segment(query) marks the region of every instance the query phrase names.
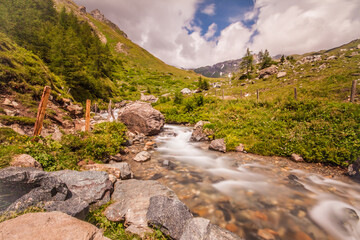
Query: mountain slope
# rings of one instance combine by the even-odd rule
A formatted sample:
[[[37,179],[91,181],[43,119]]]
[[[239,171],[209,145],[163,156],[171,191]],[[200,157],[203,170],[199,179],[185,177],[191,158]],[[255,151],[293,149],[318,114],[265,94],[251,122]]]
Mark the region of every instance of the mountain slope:
[[[230,73],[231,74],[238,71],[240,65],[241,59],[236,59],[238,60],[233,60],[225,61],[211,66],[201,67],[193,70],[197,73],[201,74],[206,77],[216,78],[223,77],[228,77]]]

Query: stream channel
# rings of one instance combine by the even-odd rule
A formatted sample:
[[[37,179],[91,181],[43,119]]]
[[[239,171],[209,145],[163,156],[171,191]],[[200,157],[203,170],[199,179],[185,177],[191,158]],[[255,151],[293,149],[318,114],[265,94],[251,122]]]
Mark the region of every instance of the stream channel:
[[[166,124],[164,131],[155,139],[158,147],[152,154],[151,161],[140,164],[131,164],[137,178],[157,180],[174,190],[179,197],[190,209],[195,215],[209,219],[214,223],[229,230],[246,239],[282,239],[286,240],[331,239],[338,239],[351,240],[360,239],[360,224],[359,220],[360,212],[360,185],[354,182],[341,174],[325,177],[326,172],[319,172],[314,170],[323,166],[304,163],[295,163],[282,158],[257,156],[251,154],[229,153],[225,154],[207,150],[208,143],[194,143],[188,141],[191,135],[191,128]]]

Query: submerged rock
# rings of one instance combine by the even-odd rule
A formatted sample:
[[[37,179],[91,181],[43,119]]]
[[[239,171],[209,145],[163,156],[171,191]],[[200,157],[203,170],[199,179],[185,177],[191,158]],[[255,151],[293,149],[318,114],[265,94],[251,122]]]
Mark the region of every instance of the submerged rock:
[[[134,161],[141,162],[149,161],[151,159],[151,155],[150,153],[146,151],[143,151],[139,153],[135,156]]]
[[[70,239],[93,240],[110,240],[104,236],[100,230],[91,224],[77,219],[60,212],[46,212],[44,213],[29,213],[7,221],[0,223],[0,233],[1,239],[12,240],[16,240],[20,239],[24,240],[37,239],[48,239],[57,240]]]
[[[163,127],[165,123],[165,117],[158,111],[151,106],[151,104],[143,102],[134,102],[127,105],[119,111],[119,115],[118,119],[125,124],[130,131],[142,133],[149,136],[159,134]]]
[[[225,153],[226,151],[226,147],[225,140],[223,139],[215,139],[217,140],[213,140],[210,145],[209,148],[211,150],[217,151]]]
[[[210,220],[209,220],[202,218],[193,218],[188,221],[184,227],[184,230],[180,240],[238,240],[243,239],[230,232],[215,225],[210,223]]]

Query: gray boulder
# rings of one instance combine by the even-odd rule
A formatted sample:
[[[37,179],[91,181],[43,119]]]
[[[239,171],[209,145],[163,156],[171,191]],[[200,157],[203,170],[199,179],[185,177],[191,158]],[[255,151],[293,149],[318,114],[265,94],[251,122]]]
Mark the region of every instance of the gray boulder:
[[[212,150],[216,151],[223,152],[225,153],[226,151],[226,147],[225,140],[223,139],[215,139],[217,140],[213,140],[209,146],[209,149]]]
[[[208,129],[204,129],[204,125],[207,124],[211,123],[209,122],[204,121],[201,121],[197,122],[193,129],[192,135],[191,136],[190,141],[198,142],[203,141],[209,141],[210,139],[209,137],[214,134],[212,130]]]
[[[181,236],[180,240],[240,240],[241,238],[232,233],[213,224],[211,224],[209,220],[202,218],[193,218],[189,220],[188,220],[184,227],[184,230]]]
[[[165,196],[155,196],[151,197],[148,211],[146,217],[149,225],[153,227],[158,228],[164,233],[168,235],[174,239],[180,239],[183,232],[184,227],[187,221],[193,217],[190,211],[186,205],[176,198],[171,199]]]
[[[142,101],[152,103],[156,103],[158,100],[158,98],[153,95],[145,95],[142,93],[141,92],[141,97],[140,101]]]
[[[66,110],[69,111],[70,115],[74,118],[78,118],[83,116],[83,108],[81,106],[73,104],[69,104],[71,105],[66,106]]]
[[[113,189],[112,183],[109,179],[109,175],[105,172],[95,171],[89,171],[81,172],[70,170],[64,170],[60,171],[51,173],[53,177],[54,176],[58,177],[61,181],[65,183],[72,193],[73,193],[80,197],[81,199],[89,204],[93,204],[103,200],[103,198],[109,195],[105,193],[109,192],[110,193]]]
[[[60,211],[79,218],[85,218],[90,206],[75,194],[71,192],[64,182],[63,182],[57,177],[49,173],[32,168],[27,168],[9,167],[4,169],[0,170],[0,212],[22,211],[31,206],[38,206],[50,211]]]
[[[267,76],[273,75],[277,73],[278,73],[278,69],[277,68],[275,65],[273,65],[269,67],[261,70],[259,73],[259,78],[261,79],[266,77]]]
[[[125,230],[141,236],[147,232],[151,232],[151,230],[148,226],[146,218],[150,203],[150,199],[155,196],[159,196],[159,195],[177,199],[176,194],[170,189],[156,181],[145,181],[132,179],[115,183],[114,194],[113,192],[111,199],[114,203],[107,208],[104,213],[108,220],[117,222],[120,221],[125,221],[125,224],[129,227]]]
[[[149,136],[159,134],[163,127],[165,123],[165,117],[158,111],[153,108],[150,103],[140,102],[136,101],[127,105],[119,111],[118,115],[118,119],[125,124],[130,131],[142,133]]]
[[[304,162],[304,159],[299,155],[294,153],[292,154],[291,155],[291,160],[293,160],[295,162]]]

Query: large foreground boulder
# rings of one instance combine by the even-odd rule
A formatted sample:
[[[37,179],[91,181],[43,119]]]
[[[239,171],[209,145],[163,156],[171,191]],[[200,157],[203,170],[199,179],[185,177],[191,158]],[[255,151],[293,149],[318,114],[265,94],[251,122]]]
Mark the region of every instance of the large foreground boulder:
[[[193,217],[190,211],[186,205],[176,198],[169,198],[165,196],[155,196],[150,199],[150,203],[148,211],[146,217],[149,225],[159,229],[164,233],[174,239],[180,239],[183,232],[184,227],[187,221]]]
[[[112,182],[110,181],[108,173],[104,172],[96,171],[87,171],[81,172],[70,170],[64,170],[60,171],[51,173],[53,176],[57,176],[60,180],[66,184],[70,191],[80,197],[81,199],[89,204],[94,204],[100,202],[103,204],[107,203],[110,199],[110,194],[113,189]]]
[[[165,196],[173,199],[177,199],[176,194],[170,189],[156,181],[145,181],[132,179],[126,181],[116,182],[114,192],[111,199],[114,203],[107,208],[104,213],[107,218],[111,221],[125,221],[125,226],[128,226],[126,230],[141,236],[152,230],[148,228],[147,217],[146,219],[150,203],[150,198],[157,196]]]
[[[75,194],[71,192],[64,182],[63,182],[57,177],[49,173],[33,168],[27,168],[9,167],[4,169],[0,170],[0,196],[1,198],[0,213],[4,213],[14,211],[22,211],[31,206],[38,206],[50,211],[61,211],[70,215],[83,219],[87,214],[89,209],[89,205]]]
[[[152,108],[151,104],[137,101],[129,104],[123,108],[119,112],[118,119],[125,124],[130,131],[142,133],[149,136],[159,134],[163,127],[165,123],[165,117],[158,111]]]
[[[70,240],[74,239],[89,240],[109,240],[108,238],[104,237],[101,231],[94,226],[88,223],[69,216],[60,212],[53,212],[49,213],[29,213],[7,221],[0,223],[0,239],[13,240],[31,240],[35,239],[42,240],[50,239],[55,240]]]
[[[209,122],[204,121],[200,121],[198,122],[197,122],[193,129],[192,135],[191,136],[190,141],[198,142],[203,141],[209,141],[211,136],[214,134],[212,130],[208,129],[204,129],[204,125],[207,124],[211,123]]]

